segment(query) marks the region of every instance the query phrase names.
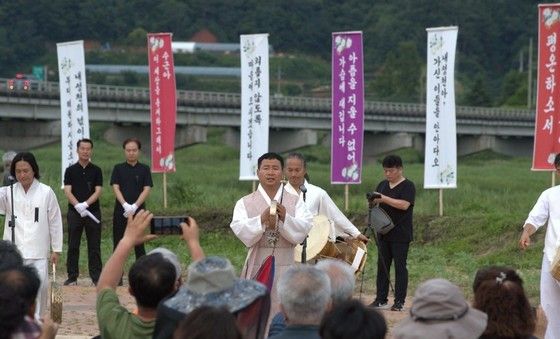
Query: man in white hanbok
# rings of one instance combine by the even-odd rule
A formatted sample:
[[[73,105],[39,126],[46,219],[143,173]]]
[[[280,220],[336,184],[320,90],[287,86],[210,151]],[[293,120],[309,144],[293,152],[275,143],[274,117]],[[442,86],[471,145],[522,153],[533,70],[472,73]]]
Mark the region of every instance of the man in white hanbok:
[[[274,281],[271,293],[271,317],[279,311],[279,301],[276,291],[276,282],[279,278],[294,262],[294,247],[304,240],[312,226],[312,216],[307,210],[302,200],[296,195],[288,193],[281,182],[283,167],[283,158],[275,153],[266,153],[258,159],[257,175],[259,179],[258,190],[238,200],[235,206],[230,226],[235,234],[249,249],[241,277],[250,279],[254,277],[264,261],[269,255],[274,254],[275,258],[275,268]],[[276,212],[271,214],[271,207],[272,201],[277,201]]]
[[[547,329],[545,335],[545,339],[553,339],[560,338],[560,282],[553,277],[551,273],[552,263],[560,245],[560,186],[554,186],[542,192],[530,213],[523,227],[523,231],[519,241],[520,248],[524,250],[531,244],[531,237],[538,229],[546,224],[547,226],[544,245],[540,282],[540,295],[541,305],[548,321]],[[560,153],[555,158],[554,163],[556,168],[557,174],[560,173]]]
[[[40,318],[44,315],[47,306],[48,286],[48,260],[49,256],[52,263],[57,264],[62,249],[63,239],[63,227],[60,208],[54,192],[49,186],[39,182],[39,168],[33,154],[28,152],[17,153],[13,160],[10,171],[17,181],[13,186],[15,226],[15,245],[21,253],[25,264],[35,266],[41,280],[40,290],[37,297],[35,318]],[[10,186],[0,188],[0,213],[6,214],[3,239],[12,241],[12,229],[8,226],[11,219],[11,201]]]
[[[332,242],[337,237],[347,238],[349,236],[367,243],[368,238],[359,231],[338,208],[325,190],[315,185],[311,184],[306,180],[307,174],[307,170],[306,161],[303,155],[299,153],[292,153],[287,156],[285,173],[289,181],[285,189],[290,193],[298,195],[303,198],[302,186],[306,188],[305,199],[305,204],[310,213],[314,216],[320,215],[324,215],[331,221],[333,226],[331,230],[330,239]]]

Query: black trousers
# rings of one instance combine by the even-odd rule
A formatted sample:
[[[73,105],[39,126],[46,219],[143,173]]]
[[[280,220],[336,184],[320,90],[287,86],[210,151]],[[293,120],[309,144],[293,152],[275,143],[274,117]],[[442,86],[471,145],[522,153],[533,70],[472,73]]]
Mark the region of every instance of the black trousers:
[[[102,268],[100,244],[101,240],[101,224],[97,224],[90,217],[82,217],[74,209],[69,209],[67,214],[68,228],[68,244],[67,267],[68,278],[78,278],[79,274],[79,260],[81,239],[84,228],[85,230],[87,243],[89,275],[94,283],[98,281]],[[101,221],[101,215],[100,211],[91,212]]]
[[[377,276],[376,284],[377,290],[376,300],[386,302],[388,297],[389,287],[389,280],[391,264],[394,260],[395,266],[395,302],[400,302],[404,303],[407,293],[408,281],[407,258],[410,243],[406,242],[389,242],[380,239],[378,242],[378,253]],[[383,261],[387,268],[387,274],[383,266]]]
[[[122,238],[124,234],[127,223],[127,218],[124,218],[122,209],[115,208],[113,215],[113,242],[114,246],[113,250],[115,250],[119,242]],[[140,244],[142,245],[135,246],[135,252],[136,260],[142,256],[146,254],[144,244]]]

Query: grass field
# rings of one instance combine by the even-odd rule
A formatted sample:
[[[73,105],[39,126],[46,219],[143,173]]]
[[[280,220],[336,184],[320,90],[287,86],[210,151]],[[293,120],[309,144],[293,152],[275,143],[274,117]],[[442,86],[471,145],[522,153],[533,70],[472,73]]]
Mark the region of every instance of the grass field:
[[[476,270],[483,265],[507,265],[518,269],[524,278],[529,296],[534,303],[538,303],[539,278],[544,234],[544,229],[536,233],[533,246],[523,254],[516,247],[522,224],[541,191],[551,186],[551,175],[547,172],[530,172],[531,159],[506,157],[486,152],[458,159],[458,188],[444,191],[444,217],[438,217],[438,191],[423,189],[423,168],[422,155],[410,149],[395,152],[403,158],[405,175],[416,184],[417,190],[414,218],[414,240],[409,254],[410,296],[421,281],[434,277],[444,277],[460,285],[467,296],[471,296],[470,287]],[[168,209],[163,208],[162,174],[154,174],[154,187],[147,203],[148,208],[157,215],[175,215],[188,214],[197,219],[202,228],[201,241],[207,254],[227,256],[240,270],[247,250],[228,228],[235,201],[252,190],[252,182],[239,182],[238,151],[221,143],[222,129],[211,129],[208,136],[208,143],[177,150],[177,172],[168,176]],[[110,173],[114,164],[125,160],[120,145],[110,145],[100,139],[107,125],[93,124],[91,135],[95,143],[93,161],[103,169],[104,189],[101,199],[103,219],[102,258],[104,263],[112,252],[112,214],[114,196],[109,186]],[[361,231],[365,228],[367,211],[365,193],[371,190],[383,177],[378,159],[371,159],[364,166],[361,185],[350,185],[349,211],[347,215]],[[344,186],[330,184],[330,157],[328,149],[318,146],[298,150],[308,156],[311,181],[327,190],[341,209],[344,205]],[[60,156],[60,144],[54,144],[33,151],[38,160],[43,182],[52,186],[57,194],[64,216],[67,209],[67,202],[61,189]],[[176,251],[186,266],[190,261],[185,247],[177,236],[163,236],[147,244],[147,250],[162,245]],[[365,293],[374,293],[375,244],[370,244],[364,286]],[[80,260],[81,276],[87,276],[87,262],[84,235]],[[66,236],[60,272],[65,272]],[[147,154],[142,154],[141,162],[150,163]]]

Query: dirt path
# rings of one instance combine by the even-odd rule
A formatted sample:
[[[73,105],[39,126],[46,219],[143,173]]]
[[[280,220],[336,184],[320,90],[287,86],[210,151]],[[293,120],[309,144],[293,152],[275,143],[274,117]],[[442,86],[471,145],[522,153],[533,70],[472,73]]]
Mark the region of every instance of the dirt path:
[[[99,333],[95,309],[96,293],[95,288],[89,279],[78,279],[78,286],[63,286],[63,295],[64,297],[62,322],[59,329],[57,338],[63,339],[78,338],[91,338]],[[394,312],[387,310],[382,311],[390,329],[408,314],[407,308],[404,312]],[[129,309],[132,310],[136,307],[134,300],[129,294],[126,285],[117,289],[120,301]],[[362,296],[362,301],[367,304],[372,302],[372,296]],[[406,301],[406,307],[409,307],[411,299]]]
[[[77,286],[63,286],[63,298],[64,296],[62,322],[59,327],[57,338],[72,338],[86,336],[89,338],[99,334],[96,314],[95,310],[96,294],[95,288],[89,279],[79,280]],[[128,293],[127,287],[118,287],[117,291],[121,303],[131,310],[136,306],[134,300]]]

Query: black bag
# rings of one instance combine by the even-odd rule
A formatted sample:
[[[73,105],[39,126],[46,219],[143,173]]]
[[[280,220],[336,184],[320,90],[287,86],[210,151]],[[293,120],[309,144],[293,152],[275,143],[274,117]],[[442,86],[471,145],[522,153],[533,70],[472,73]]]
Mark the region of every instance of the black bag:
[[[388,214],[381,208],[377,204],[370,209],[370,217],[371,223],[377,233],[384,235],[393,229],[395,225]]]

